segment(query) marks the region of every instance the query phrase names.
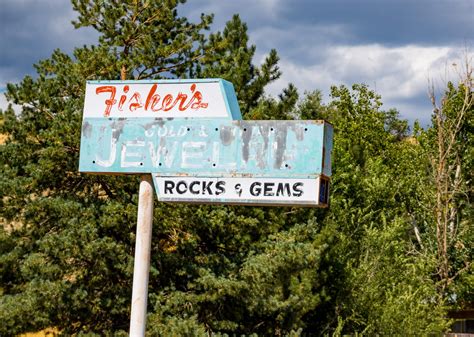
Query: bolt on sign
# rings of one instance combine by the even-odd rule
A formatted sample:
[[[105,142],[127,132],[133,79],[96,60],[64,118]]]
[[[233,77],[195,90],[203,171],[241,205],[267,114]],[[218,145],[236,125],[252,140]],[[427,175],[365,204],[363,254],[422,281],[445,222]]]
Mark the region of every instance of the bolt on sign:
[[[328,205],[329,179],[331,175],[332,126],[324,121],[242,121],[232,84],[220,79],[205,80],[140,81],[88,82],[87,86],[82,129],[79,171],[83,172],[109,174],[135,174],[152,173],[158,200],[169,202],[236,204],[253,205],[295,205],[324,207]]]

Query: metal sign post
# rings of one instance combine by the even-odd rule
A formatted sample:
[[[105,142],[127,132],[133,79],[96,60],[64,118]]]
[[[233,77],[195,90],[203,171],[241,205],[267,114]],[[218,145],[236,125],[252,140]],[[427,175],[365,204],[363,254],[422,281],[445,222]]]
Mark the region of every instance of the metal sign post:
[[[154,188],[152,184],[151,175],[143,175],[140,183],[139,192],[139,199],[137,223],[135,251],[133,281],[130,327],[130,336],[144,336],[146,327],[147,302],[148,292],[148,286],[150,263],[153,211]]]
[[[232,83],[219,79],[186,80],[127,81],[122,75],[122,81],[87,81],[81,144],[81,157],[79,171],[84,172],[92,172],[83,166],[85,162],[102,167],[108,167],[114,160],[116,146],[114,142],[118,139],[124,130],[119,128],[127,124],[123,121],[128,118],[128,123],[146,118],[155,120],[181,118],[242,119]],[[125,164],[130,170],[120,170],[115,173],[128,174],[146,173],[142,175],[139,191],[133,282],[129,336],[144,336],[146,329],[147,302],[152,230],[154,189],[150,171],[137,170],[134,164]],[[104,144],[102,135],[96,139],[97,143],[91,148],[90,137],[93,131],[93,125],[107,121],[116,126],[101,131],[110,131],[118,138],[112,141],[107,151],[111,154],[106,158],[100,156],[105,152],[100,148]],[[133,148],[133,143],[139,142],[142,137],[139,132],[136,138],[128,146]],[[125,150],[127,145],[120,144],[119,151]],[[89,156],[95,157],[90,163],[84,158]],[[129,137],[126,129],[123,137]],[[134,153],[127,153],[133,158]]]
[[[220,79],[193,80],[123,81],[95,81],[87,83],[82,127],[79,171],[87,173],[114,174],[142,174],[139,198],[131,313],[130,336],[144,336],[146,324],[147,292],[150,262],[151,233],[153,213],[153,188],[156,191],[159,201],[170,202],[327,207],[328,203],[333,130],[331,125],[323,121],[242,121],[235,92],[231,83]]]

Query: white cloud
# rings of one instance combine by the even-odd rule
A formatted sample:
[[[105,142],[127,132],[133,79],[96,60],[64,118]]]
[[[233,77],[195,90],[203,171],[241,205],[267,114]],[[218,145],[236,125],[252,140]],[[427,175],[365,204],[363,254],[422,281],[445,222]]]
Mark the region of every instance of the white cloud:
[[[261,10],[263,10],[262,13],[266,13],[263,15],[270,15],[273,19],[278,17],[280,13],[281,4],[281,0],[261,0],[258,2],[253,2],[252,0],[252,3],[258,3],[262,6]],[[255,9],[258,10],[258,8]]]
[[[5,111],[8,107],[8,103],[4,94],[0,88],[0,110]]]
[[[0,110],[4,111],[8,108],[9,104],[11,104],[13,109],[17,115],[18,114],[21,112],[21,106],[7,101],[5,94],[6,89],[1,87],[0,88]]]
[[[428,121],[431,110],[430,101],[426,98],[426,106],[420,106],[420,97],[427,97],[428,83],[430,79],[441,82],[442,87],[451,76],[449,69],[451,64],[461,57],[462,52],[450,47],[426,47],[411,45],[399,47],[389,47],[376,44],[348,46],[336,46],[323,51],[308,50],[308,53],[318,54],[318,61],[307,66],[303,66],[287,58],[282,58],[280,65],[283,75],[281,79],[269,86],[267,92],[272,95],[278,94],[290,82],[295,84],[301,91],[308,91],[318,89],[328,94],[330,86],[342,84],[349,86],[355,83],[365,83],[382,95],[382,100],[387,108],[397,108],[404,118]],[[419,103],[406,103],[411,101]]]
[[[214,22],[211,31],[222,30],[227,22],[231,19],[234,14],[238,14],[244,22],[248,24],[249,30],[256,26],[268,25],[271,22],[276,21],[282,16],[282,0],[247,0],[233,1],[227,0],[221,1],[199,0],[189,1],[183,6],[178,6],[178,12],[180,16],[186,16],[192,22],[198,22],[201,13],[210,14],[214,14]]]

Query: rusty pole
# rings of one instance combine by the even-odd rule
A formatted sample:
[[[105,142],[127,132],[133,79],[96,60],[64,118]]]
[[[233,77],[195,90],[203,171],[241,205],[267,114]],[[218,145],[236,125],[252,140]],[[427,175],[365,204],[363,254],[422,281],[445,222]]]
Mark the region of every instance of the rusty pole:
[[[145,336],[146,324],[147,306],[148,286],[150,263],[151,246],[152,228],[153,212],[154,190],[152,182],[152,176],[149,174],[142,176],[139,189],[138,214],[137,223],[134,268],[130,326],[130,331],[129,335],[132,337],[141,337]]]

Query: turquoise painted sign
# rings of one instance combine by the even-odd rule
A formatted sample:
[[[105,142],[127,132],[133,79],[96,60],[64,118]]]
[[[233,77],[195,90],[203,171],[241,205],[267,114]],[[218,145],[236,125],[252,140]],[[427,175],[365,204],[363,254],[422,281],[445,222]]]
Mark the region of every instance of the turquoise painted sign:
[[[277,177],[293,177],[306,178],[331,175],[332,126],[324,121],[246,121],[136,118],[128,119],[88,118],[83,121],[79,171],[94,173],[156,173],[167,175],[231,177],[242,176]]]
[[[333,130],[331,125],[323,121],[243,121],[232,84],[221,79],[204,79],[200,80],[120,81],[87,81],[82,129],[79,171],[102,174],[136,174],[151,173],[159,201],[261,205],[295,205],[324,207],[328,205]]]

